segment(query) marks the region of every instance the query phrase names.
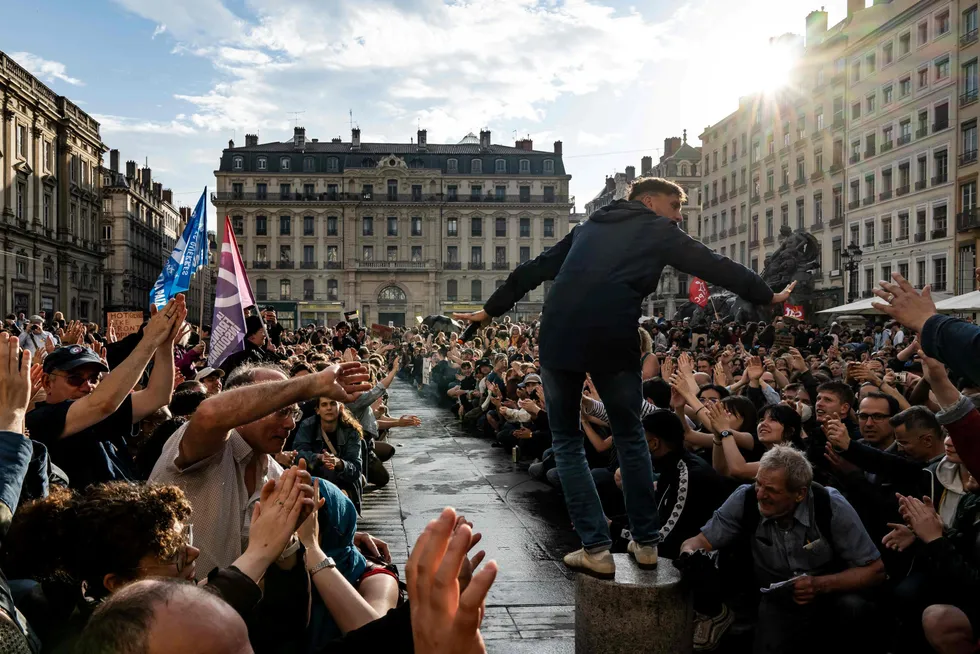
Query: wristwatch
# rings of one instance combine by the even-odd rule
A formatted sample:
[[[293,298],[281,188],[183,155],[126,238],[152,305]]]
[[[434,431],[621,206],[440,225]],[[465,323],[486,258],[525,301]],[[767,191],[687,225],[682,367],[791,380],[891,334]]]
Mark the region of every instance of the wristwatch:
[[[307,570],[311,577],[321,570],[327,568],[337,568],[335,561],[329,556],[325,556],[323,560]]]
[[[724,430],[719,434],[722,439],[733,436],[733,432],[729,430]]]

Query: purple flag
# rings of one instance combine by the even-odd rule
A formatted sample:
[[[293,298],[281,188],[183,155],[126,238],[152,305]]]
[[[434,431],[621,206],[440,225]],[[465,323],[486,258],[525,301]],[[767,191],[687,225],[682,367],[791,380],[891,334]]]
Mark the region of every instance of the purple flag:
[[[246,331],[245,327],[244,310],[255,303],[244,267],[240,255],[230,219],[226,215],[224,235],[222,242],[210,345],[209,366],[218,367],[229,355],[243,350]]]

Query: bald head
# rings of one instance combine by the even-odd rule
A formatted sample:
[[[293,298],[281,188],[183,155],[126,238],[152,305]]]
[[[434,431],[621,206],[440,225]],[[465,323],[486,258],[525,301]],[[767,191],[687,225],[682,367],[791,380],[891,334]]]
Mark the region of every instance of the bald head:
[[[167,580],[149,579],[133,583],[113,594],[93,613],[74,650],[81,654],[252,654],[245,623],[235,610],[215,594],[191,584]]]

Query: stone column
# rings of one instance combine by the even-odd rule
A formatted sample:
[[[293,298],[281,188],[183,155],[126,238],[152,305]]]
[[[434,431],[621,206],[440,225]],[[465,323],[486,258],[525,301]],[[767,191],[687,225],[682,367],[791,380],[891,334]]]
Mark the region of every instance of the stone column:
[[[616,578],[612,580],[599,580],[583,574],[577,575],[576,587],[575,642],[576,654],[634,654],[639,651],[649,654],[673,654],[693,651],[693,608],[691,590],[681,581],[680,574],[669,559],[661,558],[656,569],[652,571],[641,571],[628,554],[616,554]]]

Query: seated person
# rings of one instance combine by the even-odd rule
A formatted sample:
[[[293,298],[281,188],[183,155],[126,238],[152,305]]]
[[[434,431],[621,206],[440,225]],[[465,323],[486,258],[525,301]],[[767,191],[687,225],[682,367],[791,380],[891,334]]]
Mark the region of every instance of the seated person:
[[[359,512],[362,489],[361,480],[362,468],[361,443],[363,432],[361,425],[351,414],[345,405],[326,397],[320,397],[316,415],[310,417],[300,423],[294,442],[296,461],[303,458],[312,474],[332,482],[348,495]]]
[[[885,581],[885,571],[878,551],[851,506],[836,490],[812,484],[813,470],[803,453],[786,445],[775,445],[762,456],[754,485],[744,485],[734,492],[696,536],[682,544],[681,552],[709,551],[737,548],[740,542],[747,547],[755,568],[747,583],[758,589],[782,582],[791,583],[761,597],[755,637],[755,652],[875,652],[875,633],[870,622],[871,605],[861,593]]]

